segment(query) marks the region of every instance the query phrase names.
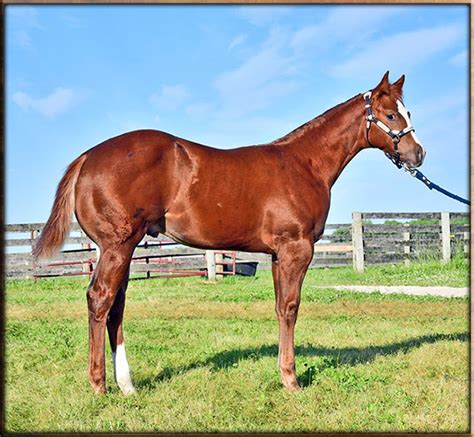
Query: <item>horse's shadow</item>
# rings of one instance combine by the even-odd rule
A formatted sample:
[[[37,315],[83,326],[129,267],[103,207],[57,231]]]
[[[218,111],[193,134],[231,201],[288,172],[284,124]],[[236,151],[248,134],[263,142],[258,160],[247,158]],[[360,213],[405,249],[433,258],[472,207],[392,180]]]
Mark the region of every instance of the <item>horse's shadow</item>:
[[[430,344],[442,341],[469,341],[469,334],[464,333],[442,334],[442,333],[426,335],[399,342],[383,345],[358,348],[330,348],[322,346],[303,345],[295,347],[295,355],[309,358],[324,357],[323,363],[317,369],[313,366],[307,367],[305,372],[298,377],[299,383],[304,387],[312,384],[315,371],[321,371],[329,367],[337,367],[345,365],[354,365],[373,362],[378,356],[387,356],[401,352],[405,353],[426,344]],[[210,366],[211,371],[217,371],[231,367],[240,361],[250,359],[255,360],[267,356],[277,357],[279,347],[275,344],[243,349],[234,349],[217,353],[204,360],[197,361],[184,366],[170,367],[164,368],[158,375],[152,376],[136,381],[137,388],[147,388],[152,389],[162,382],[197,368]]]

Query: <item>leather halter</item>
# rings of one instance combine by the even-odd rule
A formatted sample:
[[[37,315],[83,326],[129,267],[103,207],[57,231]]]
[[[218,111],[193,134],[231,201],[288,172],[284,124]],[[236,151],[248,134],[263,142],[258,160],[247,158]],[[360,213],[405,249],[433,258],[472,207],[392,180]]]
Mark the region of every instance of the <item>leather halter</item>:
[[[370,143],[368,139],[369,132],[372,122],[378,127],[385,133],[389,135],[392,140],[394,148],[394,153],[392,154],[385,152],[386,156],[399,168],[403,166],[398,149],[398,144],[402,137],[415,130],[412,126],[408,126],[400,131],[394,131],[374,115],[372,111],[372,102],[371,98],[372,94],[372,91],[367,91],[363,96],[365,102],[367,126],[366,132],[367,134],[367,141]]]
[[[427,177],[416,168],[411,168],[405,163],[400,160],[400,155],[398,151],[398,144],[403,136],[415,130],[412,126],[408,126],[400,131],[394,131],[373,115],[371,106],[372,102],[371,99],[372,91],[367,91],[363,96],[365,102],[367,126],[366,133],[368,143],[370,144],[369,137],[369,130],[372,123],[376,124],[379,128],[391,137],[394,147],[394,153],[392,154],[385,152],[386,156],[400,169],[402,168],[416,178],[425,184],[430,190],[434,189],[453,199],[468,205],[471,205],[470,200],[465,199],[450,192],[429,180]]]

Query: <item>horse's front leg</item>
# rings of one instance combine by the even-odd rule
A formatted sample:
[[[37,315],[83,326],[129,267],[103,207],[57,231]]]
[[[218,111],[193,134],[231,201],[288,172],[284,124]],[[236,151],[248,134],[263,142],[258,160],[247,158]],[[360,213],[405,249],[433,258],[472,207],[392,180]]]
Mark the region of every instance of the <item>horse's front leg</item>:
[[[290,242],[281,247],[273,261],[272,269],[274,281],[276,300],[276,310],[279,326],[279,346],[278,363],[283,385],[291,392],[299,390],[299,388],[296,377],[294,351],[294,330],[296,322],[300,300],[300,293],[303,280],[313,255],[313,243],[308,240],[300,240]]]

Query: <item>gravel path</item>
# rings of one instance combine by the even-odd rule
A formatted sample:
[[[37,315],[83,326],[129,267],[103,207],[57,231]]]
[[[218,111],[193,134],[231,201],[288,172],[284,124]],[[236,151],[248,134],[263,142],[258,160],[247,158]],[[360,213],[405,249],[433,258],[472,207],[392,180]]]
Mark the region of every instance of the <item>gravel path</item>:
[[[398,286],[358,285],[342,285],[340,286],[317,286],[317,288],[332,288],[338,290],[343,290],[368,293],[375,292],[386,294],[398,293],[403,294],[423,296],[427,295],[447,297],[464,297],[469,295],[469,287],[463,287],[459,288],[455,287],[435,286]]]

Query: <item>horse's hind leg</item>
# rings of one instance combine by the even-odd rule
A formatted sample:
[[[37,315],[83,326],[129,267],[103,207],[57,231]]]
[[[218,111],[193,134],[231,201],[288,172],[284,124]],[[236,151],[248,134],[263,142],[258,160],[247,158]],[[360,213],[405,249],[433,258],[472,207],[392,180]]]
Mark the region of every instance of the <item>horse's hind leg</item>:
[[[129,365],[126,357],[122,325],[126,295],[126,291],[128,283],[129,272],[127,272],[118,291],[108,317],[107,322],[107,328],[113,357],[114,373],[115,380],[122,392],[127,395],[134,394],[135,390],[131,381]]]
[[[101,254],[98,265],[88,289],[87,296],[89,315],[89,379],[93,388],[96,393],[105,393],[106,389],[105,380],[105,356],[104,347],[106,322],[118,292],[128,272],[131,258],[133,252],[134,246],[130,245],[125,246],[108,247],[101,250]]]

